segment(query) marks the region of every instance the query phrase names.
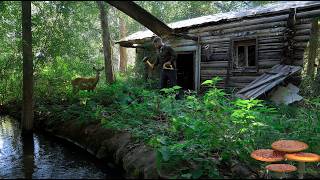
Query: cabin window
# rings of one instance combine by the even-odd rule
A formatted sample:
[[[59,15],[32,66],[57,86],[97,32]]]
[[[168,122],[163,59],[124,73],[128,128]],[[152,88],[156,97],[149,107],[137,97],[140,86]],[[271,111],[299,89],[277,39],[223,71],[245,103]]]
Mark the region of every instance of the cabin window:
[[[238,68],[256,67],[257,66],[256,59],[256,40],[254,39],[250,40],[248,40],[234,41],[234,51],[233,56],[233,67],[237,69]]]

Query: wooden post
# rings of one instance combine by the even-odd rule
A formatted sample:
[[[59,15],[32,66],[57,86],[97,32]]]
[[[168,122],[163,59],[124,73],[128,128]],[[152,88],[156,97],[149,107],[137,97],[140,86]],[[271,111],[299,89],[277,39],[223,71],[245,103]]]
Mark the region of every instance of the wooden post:
[[[26,133],[26,131],[24,131],[24,133],[21,139],[22,139],[22,150],[23,158],[24,172],[25,178],[30,179],[32,179],[32,174],[34,173],[35,169],[34,151],[34,144],[33,137],[33,133]]]
[[[28,132],[32,131],[33,127],[33,120],[34,116],[33,111],[33,68],[32,47],[32,43],[31,20],[31,1],[22,1],[22,33],[23,67],[23,95],[22,118],[22,130]]]
[[[125,47],[121,47],[120,45],[120,70],[121,72],[125,72],[127,68],[127,49]],[[118,18],[120,19],[120,39],[124,38],[125,36],[126,38],[127,32],[126,23],[123,17]]]
[[[314,18],[312,22],[311,34],[310,37],[309,48],[309,52],[307,70],[307,75],[313,79],[314,78],[315,68],[315,61],[317,56],[318,42],[319,31],[318,22],[318,18]]]
[[[285,47],[283,53],[283,58],[284,58],[281,63],[282,64],[292,65],[293,63],[293,58],[295,42],[293,39],[295,35],[296,14],[296,8],[290,8],[287,22],[287,26],[284,35],[284,39],[287,45]]]

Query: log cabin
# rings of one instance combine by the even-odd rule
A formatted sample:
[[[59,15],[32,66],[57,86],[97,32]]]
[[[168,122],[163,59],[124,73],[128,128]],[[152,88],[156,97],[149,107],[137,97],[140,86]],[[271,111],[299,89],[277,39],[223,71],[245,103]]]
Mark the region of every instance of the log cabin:
[[[168,24],[168,26],[173,29],[174,33],[170,35],[161,36],[165,43],[174,48],[177,53],[178,85],[184,88],[199,91],[202,82],[213,77],[218,76],[224,79],[218,83],[218,87],[232,89],[239,89],[244,88],[268,71],[273,67],[277,65],[303,66],[304,62],[304,51],[308,44],[311,35],[312,21],[316,20],[320,15],[320,2],[314,1],[291,1],[289,2],[279,2],[260,7],[250,9],[243,11],[222,13],[190,19]],[[128,36],[116,42],[123,47],[136,48],[136,66],[140,66],[141,74],[144,70],[145,78],[154,78],[158,77],[156,73],[148,71],[146,66],[144,66],[142,60],[144,56],[150,56],[155,59],[156,51],[152,45],[152,41],[156,34],[149,30],[143,30]],[[297,86],[301,79],[301,71],[290,77]]]

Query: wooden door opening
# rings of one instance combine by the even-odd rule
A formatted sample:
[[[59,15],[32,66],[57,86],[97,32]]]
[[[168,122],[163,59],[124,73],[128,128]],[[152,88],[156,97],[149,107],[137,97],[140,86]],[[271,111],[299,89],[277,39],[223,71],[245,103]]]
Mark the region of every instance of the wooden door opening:
[[[187,89],[194,90],[194,81],[195,83],[194,76],[194,60],[195,54],[192,52],[179,52],[177,55],[176,66],[177,64],[177,85],[182,87],[182,89],[187,90]]]

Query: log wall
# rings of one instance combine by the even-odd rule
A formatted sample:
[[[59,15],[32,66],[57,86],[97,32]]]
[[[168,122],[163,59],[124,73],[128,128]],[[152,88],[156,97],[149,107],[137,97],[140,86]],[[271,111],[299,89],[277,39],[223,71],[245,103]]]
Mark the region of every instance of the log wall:
[[[289,28],[288,23],[289,11],[283,11],[283,13],[268,14],[264,16],[259,15],[258,17],[240,20],[233,22],[228,22],[221,24],[195,28],[188,30],[187,33],[193,36],[198,36],[200,39],[201,51],[200,74],[200,83],[215,76],[221,76],[224,80],[217,85],[221,87],[238,88],[242,88],[249,84],[249,83],[275,65],[280,64],[287,55],[284,51],[288,45],[288,41],[285,36]],[[290,56],[293,65],[303,66],[303,61],[304,51],[308,43],[310,37],[312,17],[313,18],[320,15],[319,7],[297,9],[295,14],[296,20],[293,28],[295,32],[290,43],[293,44],[293,52]],[[253,70],[242,72],[236,72],[229,66],[232,60],[230,52],[234,50],[231,45],[234,38],[245,38],[248,37],[257,37],[257,70]],[[191,40],[172,38],[165,41],[173,47],[196,46],[198,42]],[[226,79],[228,75],[229,77],[226,85]]]
[[[215,76],[219,76],[224,79],[217,85],[221,87],[243,88],[259,76],[275,65],[280,64],[284,57],[284,50],[287,45],[284,35],[287,29],[287,22],[289,14],[288,13],[267,17],[263,17],[218,25],[210,26],[189,30],[189,32],[201,37],[201,69],[200,73],[202,82]],[[257,47],[257,63],[258,68],[256,71],[252,70],[241,72],[237,72],[232,69],[232,66],[229,70],[229,77],[227,85],[226,83],[226,79],[228,75],[228,61],[232,59],[230,54],[233,49],[231,46],[232,39],[237,38],[245,38],[247,37],[256,37],[258,42]],[[311,26],[311,19],[304,15],[304,18],[297,18],[296,23],[294,28],[296,32],[293,38],[294,44],[294,53],[292,59],[292,64],[295,65],[303,66],[303,58],[304,50],[308,43]],[[197,44],[193,41],[187,40],[176,41],[176,40],[171,43],[175,46],[183,46]],[[296,17],[299,17],[299,12],[297,12]]]

